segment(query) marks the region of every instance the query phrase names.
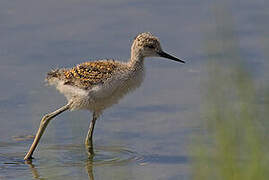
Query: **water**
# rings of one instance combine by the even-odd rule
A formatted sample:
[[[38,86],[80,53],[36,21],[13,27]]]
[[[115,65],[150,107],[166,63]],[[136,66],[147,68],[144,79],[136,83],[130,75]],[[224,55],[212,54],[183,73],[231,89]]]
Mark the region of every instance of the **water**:
[[[183,1],[116,1],[112,2],[100,1],[36,1],[32,0],[20,1],[1,0],[0,5],[0,93],[0,179],[155,179],[190,179],[191,163],[189,151],[190,137],[201,133],[201,109],[203,93],[201,89],[208,74],[206,68],[208,59],[220,59],[225,66],[233,66],[232,62],[223,60],[235,57],[233,50],[237,47],[247,69],[257,82],[255,86],[261,86],[269,77],[266,73],[268,52],[268,4],[264,1],[234,1],[220,2],[187,0]],[[131,40],[136,34],[149,30],[159,37],[165,50],[186,61],[184,65],[157,58],[146,59],[146,79],[140,88],[126,97],[118,104],[107,110],[97,122],[94,138],[97,155],[92,159],[87,158],[83,144],[91,116],[88,112],[82,111],[64,113],[51,122],[38,147],[32,164],[26,164],[22,160],[32,141],[32,136],[36,132],[41,116],[65,104],[65,98],[52,87],[46,87],[43,80],[48,69],[59,67],[69,67],[86,60],[102,58],[129,59]],[[211,46],[206,45],[211,41]]]

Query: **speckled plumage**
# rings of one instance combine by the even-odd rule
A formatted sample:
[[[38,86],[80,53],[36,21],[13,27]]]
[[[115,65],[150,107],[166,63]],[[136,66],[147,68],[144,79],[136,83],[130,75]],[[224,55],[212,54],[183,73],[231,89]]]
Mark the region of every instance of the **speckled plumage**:
[[[77,88],[88,89],[96,85],[105,83],[105,81],[112,77],[115,72],[119,71],[122,67],[120,63],[116,62],[113,60],[102,60],[104,61],[86,62],[82,63],[72,68],[68,69],[61,69],[53,70],[50,72],[48,72],[46,80],[48,80],[48,81],[53,78],[56,78],[65,82],[63,84],[79,87]]]

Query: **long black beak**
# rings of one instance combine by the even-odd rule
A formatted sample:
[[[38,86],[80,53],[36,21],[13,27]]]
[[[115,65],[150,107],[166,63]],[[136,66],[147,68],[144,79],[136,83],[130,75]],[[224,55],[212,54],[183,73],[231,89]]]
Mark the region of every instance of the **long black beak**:
[[[185,63],[185,61],[179,59],[171,55],[169,55],[169,54],[162,51],[156,53],[162,57],[170,59],[178,62]]]

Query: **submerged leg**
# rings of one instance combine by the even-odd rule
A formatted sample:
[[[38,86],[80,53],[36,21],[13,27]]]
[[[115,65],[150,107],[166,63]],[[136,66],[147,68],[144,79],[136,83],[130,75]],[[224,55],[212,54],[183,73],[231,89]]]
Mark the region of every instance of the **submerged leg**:
[[[97,120],[98,116],[96,112],[93,112],[92,121],[91,120],[89,128],[85,142],[86,147],[89,153],[92,155],[94,154],[93,148],[93,144],[92,140],[93,134],[94,129],[96,120]]]
[[[44,132],[47,126],[51,119],[65,111],[69,109],[70,108],[70,104],[68,104],[64,106],[51,113],[44,116],[41,120],[39,128],[37,132],[34,140],[28,152],[24,158],[24,160],[27,160],[32,159],[32,155],[38,144],[40,139]]]

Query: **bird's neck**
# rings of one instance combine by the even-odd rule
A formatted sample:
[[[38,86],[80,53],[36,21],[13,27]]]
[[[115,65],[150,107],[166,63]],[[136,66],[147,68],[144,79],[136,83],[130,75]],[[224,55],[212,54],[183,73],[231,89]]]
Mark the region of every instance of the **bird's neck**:
[[[129,65],[135,68],[138,67],[143,66],[144,61],[144,57],[143,57],[142,53],[141,53],[138,51],[132,50],[131,53],[130,62],[129,60]]]

